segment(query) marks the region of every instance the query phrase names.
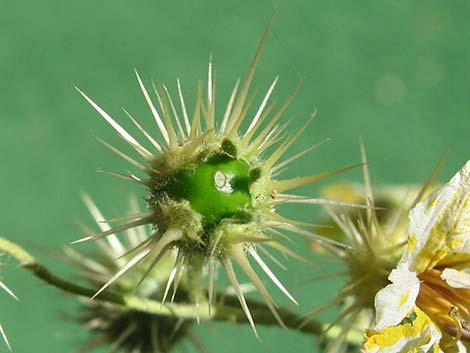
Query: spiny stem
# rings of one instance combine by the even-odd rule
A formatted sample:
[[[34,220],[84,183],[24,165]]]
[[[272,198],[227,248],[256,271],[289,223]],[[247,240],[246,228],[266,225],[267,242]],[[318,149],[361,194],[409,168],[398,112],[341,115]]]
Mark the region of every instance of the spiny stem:
[[[209,312],[209,303],[202,303],[197,311],[193,304],[167,303],[163,305],[160,301],[146,299],[130,295],[120,295],[107,290],[93,300],[124,306],[129,309],[157,315],[176,316],[185,319],[208,319],[233,323],[248,323],[246,315],[237,303],[237,299],[226,295],[222,303],[215,303]],[[30,271],[39,279],[68,293],[90,298],[96,293],[96,289],[88,288],[75,284],[56,276],[20,246],[0,236],[0,251],[8,254],[21,263],[22,267]],[[312,320],[299,328],[302,318],[297,314],[281,307],[278,312],[287,328],[316,336],[321,336],[328,325]],[[278,323],[267,306],[259,302],[247,299],[250,310],[256,323],[268,326],[278,326]],[[355,343],[359,344],[362,338],[358,338]]]
[[[52,273],[46,268],[37,262],[23,264],[23,267],[31,271],[34,275],[42,280],[47,283],[63,290],[69,293],[90,298],[96,293],[96,289],[92,289],[80,286],[60,278]],[[126,302],[123,297],[112,292],[108,291],[100,295],[99,300],[104,302],[108,302],[120,305],[126,305]]]

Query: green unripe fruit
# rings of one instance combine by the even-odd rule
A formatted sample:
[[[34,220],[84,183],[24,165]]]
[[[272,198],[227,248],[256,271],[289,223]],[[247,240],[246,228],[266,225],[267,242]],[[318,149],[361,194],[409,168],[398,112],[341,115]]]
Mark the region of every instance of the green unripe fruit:
[[[190,202],[191,208],[202,216],[204,225],[210,227],[215,225],[225,218],[233,218],[238,219],[245,209],[251,206],[251,196],[249,191],[250,171],[249,165],[245,162],[225,155],[217,155],[200,164],[193,170],[187,170],[177,173],[172,179],[168,185],[167,192],[169,197],[178,200],[184,199]]]

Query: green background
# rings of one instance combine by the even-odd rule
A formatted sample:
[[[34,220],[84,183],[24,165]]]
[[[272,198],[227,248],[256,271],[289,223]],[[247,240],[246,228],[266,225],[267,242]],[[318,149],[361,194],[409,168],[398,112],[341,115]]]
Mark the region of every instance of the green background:
[[[73,220],[91,222],[78,194],[85,190],[92,195],[108,216],[120,215],[128,193],[135,189],[120,180],[95,173],[97,167],[125,172],[127,165],[100,145],[92,136],[99,136],[121,147],[123,143],[72,87],[77,84],[120,121],[126,121],[120,108],[124,106],[148,127],[153,123],[133,74],[133,68],[138,68],[146,82],[155,79],[166,83],[174,91],[176,77],[181,78],[188,101],[193,101],[197,81],[205,78],[209,54],[214,54],[220,109],[236,79],[244,75],[272,9],[277,4],[278,12],[255,79],[255,86],[264,92],[276,74],[281,76],[276,96],[285,98],[303,78],[306,83],[284,118],[297,115],[292,127],[299,127],[314,109],[319,115],[290,153],[295,153],[326,137],[333,138],[329,144],[290,167],[285,175],[294,176],[332,169],[359,161],[358,142],[360,135],[365,139],[374,184],[423,182],[449,146],[451,150],[439,180],[447,180],[469,157],[468,115],[470,88],[469,3],[465,1],[235,1],[160,1],[138,0],[26,1],[0,0],[0,233],[25,244],[42,259],[48,259],[47,249],[58,249],[81,236]],[[0,316],[16,352],[71,352],[87,338],[81,327],[69,322],[77,301],[48,287],[12,265],[7,265],[1,275],[22,301],[17,304],[1,293]],[[209,323],[196,329],[209,353],[314,351],[311,337],[274,328],[260,330],[263,343],[257,342],[248,327]],[[279,274],[301,301],[300,312],[305,312],[332,295],[339,284],[329,281],[316,284],[303,283],[318,272],[290,261],[291,272]],[[284,213],[312,220],[317,207],[298,207],[287,208]],[[335,180],[360,180],[360,171],[353,171]],[[308,187],[298,192],[315,196],[317,187]],[[47,264],[61,267],[54,260],[45,260]],[[332,318],[333,310],[321,317]],[[0,353],[7,350],[0,344]]]

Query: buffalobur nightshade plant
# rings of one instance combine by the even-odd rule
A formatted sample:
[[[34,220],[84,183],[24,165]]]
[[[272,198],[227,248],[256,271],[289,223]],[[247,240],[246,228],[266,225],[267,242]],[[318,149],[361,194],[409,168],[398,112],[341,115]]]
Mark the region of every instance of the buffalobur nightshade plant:
[[[346,263],[349,280],[333,299],[312,311],[308,316],[313,317],[321,311],[338,304],[342,305],[341,314],[325,329],[325,333],[339,323],[344,322],[334,340],[330,340],[326,352],[346,352],[348,337],[353,330],[365,332],[365,341],[362,347],[363,353],[409,353],[420,352],[467,353],[470,347],[470,289],[468,237],[470,233],[470,161],[446,184],[429,193],[432,180],[442,165],[443,159],[407,208],[400,206],[395,216],[379,220],[378,214],[366,165],[364,169],[366,208],[363,214],[326,206],[330,216],[340,230],[328,235],[344,242],[349,247],[325,248]],[[366,153],[362,150],[364,162]],[[317,244],[312,249],[319,250]]]
[[[470,248],[468,243],[470,234],[470,160],[450,180],[450,181],[429,195],[415,206],[409,213],[410,225],[408,230],[406,247],[398,263],[388,276],[390,283],[375,295],[375,304],[376,322],[374,328],[366,332],[366,341],[363,349],[364,353],[377,352],[429,351],[449,353],[453,352],[466,353],[470,347]]]
[[[467,352],[470,330],[468,237],[469,233],[469,164],[465,166],[448,184],[426,197],[427,183],[409,208],[402,205],[395,217],[381,219],[383,212],[372,191],[364,150],[363,159],[365,184],[362,198],[348,200],[348,189],[337,201],[291,194],[292,190],[343,172],[355,166],[283,180],[281,174],[289,164],[319,146],[321,142],[293,155],[287,153],[312,120],[313,114],[298,132],[291,134],[281,119],[297,92],[298,88],[278,107],[272,96],[278,81],[277,76],[257,104],[251,85],[270,26],[270,20],[244,81],[238,81],[222,110],[216,109],[216,87],[211,58],[206,87],[199,83],[194,106],[189,111],[179,79],[176,96],[172,96],[167,86],[152,84],[151,92],[136,71],[138,84],[161,135],[156,138],[129,113],[124,112],[146,140],[141,143],[87,95],[77,88],[86,101],[103,117],[139,157],[134,157],[100,139],[103,144],[132,165],[138,172],[129,174],[109,173],[145,187],[145,210],[140,210],[134,198],[130,212],[117,218],[105,219],[89,196],[83,199],[101,231],[83,228],[84,236],[73,243],[92,241],[96,251],[91,254],[76,247],[67,247],[64,252],[66,259],[78,272],[81,284],[58,277],[17,244],[0,237],[0,252],[7,253],[38,278],[81,299],[81,307],[75,316],[95,337],[81,351],[87,352],[106,344],[109,352],[124,351],[135,353],[169,352],[182,341],[190,341],[199,348],[199,342],[191,330],[194,320],[209,319],[234,323],[249,323],[257,337],[255,323],[287,327],[327,338],[326,352],[344,352],[353,345],[368,353],[417,353],[431,349],[435,352]],[[277,306],[266,285],[266,278],[294,303],[298,303],[268,265],[266,259],[283,267],[275,255],[280,254],[311,263],[282,243],[300,235],[314,243],[313,249],[329,251],[346,265],[349,282],[332,299],[303,317]],[[325,205],[333,229],[319,229],[318,234],[310,230],[313,225],[285,217],[278,213],[278,207],[285,204]],[[337,304],[341,306],[340,315],[328,325],[314,320],[319,312]],[[264,301],[260,302],[245,296],[247,287],[242,286],[236,273],[237,267],[249,280],[248,287],[256,289]],[[231,287],[220,290],[216,278],[219,271],[224,271]],[[412,206],[408,231],[406,215]],[[0,287],[13,296],[10,290],[0,282]],[[1,325],[0,332],[9,347]]]
[[[332,176],[354,167],[289,179],[279,179],[280,175],[290,163],[319,146],[321,142],[283,160],[285,154],[308,126],[314,115],[294,135],[288,132],[288,123],[281,123],[281,117],[297,93],[298,88],[279,107],[271,97],[278,80],[277,76],[255,107],[255,95],[249,91],[272,19],[268,24],[245,79],[237,82],[223,111],[216,110],[216,89],[212,64],[210,59],[206,94],[199,83],[195,106],[189,114],[181,85],[178,79],[177,105],[166,86],[153,84],[153,99],[136,71],[138,83],[160,132],[160,138],[154,137],[125,110],[127,116],[147,140],[147,146],[136,139],[83,92],[79,92],[135,151],[144,161],[139,161],[107,143],[103,143],[144,175],[109,173],[145,186],[145,211],[134,210],[123,216],[106,220],[88,196],[83,197],[100,228],[99,234],[89,229],[84,230],[86,236],[75,242],[94,241],[101,251],[92,255],[75,247],[66,249],[67,260],[80,272],[81,283],[57,276],[19,245],[0,237],[0,251],[6,253],[44,282],[81,297],[82,309],[76,316],[98,337],[83,349],[88,350],[102,344],[110,344],[109,351],[120,350],[141,353],[170,350],[185,336],[198,345],[190,330],[193,320],[205,319],[250,324],[256,336],[255,319],[259,324],[276,325],[297,329],[301,320],[297,314],[277,306],[257,271],[261,272],[293,302],[297,302],[266,263],[265,259],[284,267],[271,251],[310,263],[281,243],[293,234],[328,242],[304,229],[304,223],[283,217],[276,211],[279,205],[294,203],[312,204],[331,203],[335,201],[288,194],[291,190]],[[229,290],[216,288],[216,276],[220,269],[224,271],[230,284]],[[318,335],[324,326],[314,321],[303,327],[302,331]],[[251,282],[246,287],[239,282],[234,264],[238,266]],[[246,288],[257,289],[264,303],[246,297]]]
[[[334,224],[336,228],[328,228],[318,231],[325,232],[324,236],[332,238],[343,243],[344,247],[335,247],[327,246],[322,248],[338,258],[347,270],[338,274],[347,277],[346,283],[331,300],[311,311],[306,317],[313,318],[324,310],[340,304],[340,314],[324,331],[329,330],[342,322],[341,328],[335,338],[327,344],[326,352],[345,352],[348,347],[348,336],[355,335],[371,325],[374,317],[374,303],[377,293],[388,284],[388,275],[397,264],[405,249],[407,236],[407,229],[409,225],[408,216],[410,209],[428,193],[432,180],[440,166],[442,161],[427,182],[420,188],[415,187],[406,191],[404,185],[400,190],[395,187],[391,193],[382,193],[382,198],[377,197],[371,185],[365,150],[361,142],[361,151],[363,162],[364,185],[359,196],[357,187],[343,186],[340,190],[343,195],[337,198],[348,202],[365,203],[367,207],[363,209],[325,206],[327,213],[330,218],[325,224]],[[394,207],[391,198],[395,199],[400,195],[399,203]],[[334,195],[338,192],[333,185],[328,188]],[[319,252],[321,244],[314,244],[313,249]]]
[[[179,80],[178,89],[180,111],[166,86],[151,84],[159,109],[136,71],[138,83],[163,138],[158,142],[126,111],[127,115],[149,142],[151,150],[143,145],[83,92],[78,90],[92,106],[140,156],[144,162],[139,161],[105,142],[104,144],[146,176],[132,175],[122,176],[146,187],[148,211],[126,216],[128,222],[100,233],[86,236],[76,242],[101,239],[141,225],[152,225],[153,232],[132,250],[133,256],[95,293],[95,298],[128,271],[148,258],[152,259],[147,271],[151,272],[165,252],[177,250],[176,260],[168,284],[177,289],[179,276],[185,271],[190,282],[190,300],[195,303],[197,312],[206,301],[210,312],[214,297],[214,285],[217,267],[223,268],[256,335],[255,325],[233,266],[235,262],[250,280],[280,325],[284,324],[276,309],[276,304],[250,262],[255,262],[266,275],[292,302],[297,303],[262,258],[272,256],[268,250],[275,250],[292,257],[302,259],[278,241],[288,232],[314,237],[303,229],[301,223],[284,217],[276,212],[277,206],[293,202],[318,203],[322,200],[287,194],[291,190],[342,172],[352,167],[290,179],[277,179],[283,168],[307,152],[314,149],[316,145],[285,160],[280,160],[309,124],[311,119],[295,134],[287,134],[287,124],[279,124],[279,119],[296,94],[297,90],[275,111],[275,102],[268,102],[279,78],[274,80],[257,108],[251,113],[255,95],[248,95],[252,80],[269,29],[268,25],[245,79],[241,84],[237,82],[222,114],[216,111],[216,89],[211,60],[209,67],[206,100],[203,99],[203,87],[199,85],[195,109],[190,119]],[[204,291],[203,269],[207,267],[207,300]],[[249,126],[243,129],[244,121]]]

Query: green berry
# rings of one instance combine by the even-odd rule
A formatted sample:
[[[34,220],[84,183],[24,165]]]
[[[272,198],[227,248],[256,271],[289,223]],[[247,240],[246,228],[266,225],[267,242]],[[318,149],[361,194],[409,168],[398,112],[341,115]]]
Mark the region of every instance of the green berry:
[[[183,199],[189,201],[191,208],[202,216],[205,227],[212,227],[218,224],[222,219],[229,218],[236,218],[241,211],[251,206],[251,197],[249,189],[250,171],[249,165],[244,161],[235,159],[224,155],[216,155],[207,161],[200,164],[193,170],[185,170],[175,175],[170,182],[166,189],[168,196],[173,199],[179,200]]]

